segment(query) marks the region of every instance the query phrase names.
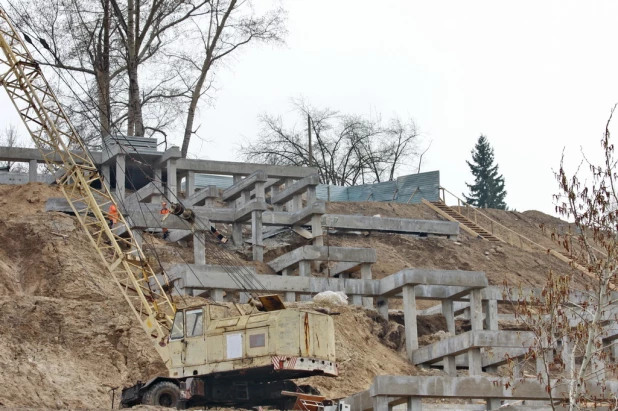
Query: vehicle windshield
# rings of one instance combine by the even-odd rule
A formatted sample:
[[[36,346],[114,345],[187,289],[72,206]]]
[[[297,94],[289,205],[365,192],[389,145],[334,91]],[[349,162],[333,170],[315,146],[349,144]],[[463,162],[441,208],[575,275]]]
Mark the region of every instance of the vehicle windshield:
[[[197,310],[186,311],[186,328],[187,326],[186,335],[188,337],[192,337],[199,336],[203,335],[203,313],[202,309],[195,309]]]
[[[171,340],[182,339],[184,336],[184,312],[180,311],[178,311],[175,315],[171,333],[170,338]]]

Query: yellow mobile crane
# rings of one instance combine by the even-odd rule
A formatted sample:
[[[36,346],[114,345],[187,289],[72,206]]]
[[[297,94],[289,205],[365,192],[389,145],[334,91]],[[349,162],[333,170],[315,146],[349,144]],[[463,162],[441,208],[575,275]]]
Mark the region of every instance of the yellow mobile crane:
[[[332,319],[326,315],[301,309],[282,309],[224,318],[213,318],[211,305],[178,310],[148,262],[121,212],[114,217],[124,236],[117,235],[107,224],[109,206],[117,204],[103,180],[83,141],[75,130],[42,72],[4,10],[0,6],[0,81],[17,110],[49,169],[59,167],[63,173],[57,182],[102,262],[169,370],[170,374],[124,389],[121,400],[123,407],[142,403],[152,405],[177,406],[226,405],[246,407],[264,405],[271,405],[287,408],[292,397],[284,395],[281,391],[296,391],[296,385],[289,379],[318,375],[336,376],[338,372],[335,356],[334,328]],[[270,297],[264,296],[259,299],[267,303]]]

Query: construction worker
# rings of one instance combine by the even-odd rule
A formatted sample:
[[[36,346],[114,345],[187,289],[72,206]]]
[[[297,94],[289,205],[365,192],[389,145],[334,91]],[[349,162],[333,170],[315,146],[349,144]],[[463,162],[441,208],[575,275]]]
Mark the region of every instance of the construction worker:
[[[166,216],[169,215],[170,211],[167,207],[167,202],[163,201],[161,204],[161,208],[160,214],[164,216],[163,217],[162,221],[165,220]],[[167,239],[169,236],[169,231],[167,228],[163,228],[163,239]]]
[[[108,225],[111,231],[111,228],[112,230],[114,224],[116,224],[119,218],[118,210],[114,204],[111,204],[108,210]]]

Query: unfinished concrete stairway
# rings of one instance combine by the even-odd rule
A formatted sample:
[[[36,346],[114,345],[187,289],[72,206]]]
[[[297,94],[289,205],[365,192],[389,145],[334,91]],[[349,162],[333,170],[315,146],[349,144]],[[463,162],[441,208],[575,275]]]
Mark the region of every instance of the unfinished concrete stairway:
[[[470,234],[492,242],[503,242],[502,240],[478,225],[441,201],[432,202],[422,199],[423,203],[427,205],[432,209],[444,217],[451,221],[454,221],[460,223],[461,228]]]

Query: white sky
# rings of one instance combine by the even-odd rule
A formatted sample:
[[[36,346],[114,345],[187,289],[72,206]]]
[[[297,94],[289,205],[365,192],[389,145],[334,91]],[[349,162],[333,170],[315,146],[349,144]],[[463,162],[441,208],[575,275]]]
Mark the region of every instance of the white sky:
[[[215,106],[201,110],[201,135],[212,142],[193,141],[190,152],[199,157],[222,160],[237,160],[236,148],[243,139],[256,137],[258,130],[257,116],[262,113],[285,114],[291,110],[290,98],[303,97],[313,105],[368,116],[379,111],[385,120],[393,115],[413,118],[432,147],[423,162],[423,171],[441,170],[441,185],[458,195],[467,190],[464,183],[473,181],[466,162],[480,133],[487,135],[506,181],[508,205],[520,211],[531,209],[553,212],[552,196],[556,191],[552,170],[558,167],[562,150],[565,146],[570,165],[580,160],[579,146],[589,154],[599,151],[599,144],[610,109],[618,99],[618,56],[615,52],[618,41],[618,1],[440,1],[288,0],[283,3],[289,12],[287,45],[282,47],[257,47],[246,49],[217,74],[218,89]],[[0,95],[0,129],[7,121],[17,124],[18,120],[4,95]]]

